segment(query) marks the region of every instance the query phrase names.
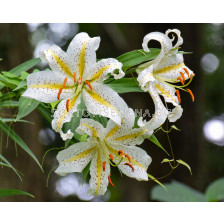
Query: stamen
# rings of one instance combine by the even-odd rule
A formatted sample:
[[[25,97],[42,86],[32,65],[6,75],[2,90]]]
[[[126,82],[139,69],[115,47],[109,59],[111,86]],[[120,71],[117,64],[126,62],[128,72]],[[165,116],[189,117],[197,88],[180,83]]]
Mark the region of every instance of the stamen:
[[[103,171],[105,171],[106,160],[105,162],[104,160],[103,165]]]
[[[188,70],[185,68],[182,69],[187,73],[188,77],[190,77]]]
[[[181,99],[179,91],[180,90],[176,90],[176,94],[178,99],[179,105],[181,103]]]
[[[65,87],[67,82],[67,78],[65,78],[64,80],[63,89]]]
[[[185,77],[183,72],[180,72],[181,75],[184,83],[185,83]]]
[[[89,87],[92,92],[92,88],[93,89],[91,84],[89,83],[91,82],[85,81],[85,82]]]
[[[132,168],[133,173],[134,172],[134,168],[130,163],[126,163],[123,165],[127,165]]]
[[[82,77],[79,77],[78,84],[81,84],[82,82]]]
[[[57,98],[59,101],[61,93],[63,88],[60,88],[58,93]]]
[[[69,103],[70,99],[67,99],[66,103],[66,107],[68,113],[69,111]]]
[[[184,85],[184,83],[181,77],[176,78],[181,82],[182,85]]]
[[[112,162],[113,160],[113,155],[111,154],[109,154],[109,156],[111,160]]]
[[[114,187],[114,185],[111,180],[111,175],[109,175],[108,178],[109,182],[112,187]]]
[[[131,157],[129,155],[125,154],[125,157],[128,158],[129,162],[131,162]]]
[[[76,83],[76,72],[74,72],[74,83]]]
[[[191,94],[192,102],[194,102],[194,96],[191,90],[190,89],[185,89],[189,92],[190,96]]]
[[[119,150],[118,152],[118,156],[119,155],[123,156],[124,154],[125,153],[121,150]]]

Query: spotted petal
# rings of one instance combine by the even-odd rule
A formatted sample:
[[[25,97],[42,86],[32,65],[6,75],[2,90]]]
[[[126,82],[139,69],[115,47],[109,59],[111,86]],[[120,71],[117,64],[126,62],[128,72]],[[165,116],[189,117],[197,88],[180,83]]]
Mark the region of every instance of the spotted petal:
[[[115,122],[120,125],[121,121],[121,118],[124,112],[126,112],[128,109],[127,105],[123,99],[113,90],[109,87],[103,84],[93,83],[92,87],[94,87],[92,91],[88,89],[90,88],[84,88],[83,91],[83,95],[85,104],[89,112],[95,115],[99,115],[110,118],[111,119]]]
[[[60,99],[65,99],[71,96],[73,91],[72,88],[73,83],[69,78],[67,81],[66,87],[63,87],[64,78],[61,74],[55,73],[51,71],[40,71],[42,72],[38,72],[30,74],[27,78],[27,83],[28,89],[24,92],[22,96],[35,99],[42,102],[47,103],[54,102],[58,100],[58,98],[57,98],[60,88],[64,88],[63,89],[60,95]]]
[[[55,172],[59,174],[60,175],[64,175],[68,173],[77,172],[82,172],[82,171],[88,164],[93,157],[97,149],[97,142],[92,141],[90,142],[83,142],[74,144],[62,151],[57,155],[57,159],[59,163],[59,166]]]

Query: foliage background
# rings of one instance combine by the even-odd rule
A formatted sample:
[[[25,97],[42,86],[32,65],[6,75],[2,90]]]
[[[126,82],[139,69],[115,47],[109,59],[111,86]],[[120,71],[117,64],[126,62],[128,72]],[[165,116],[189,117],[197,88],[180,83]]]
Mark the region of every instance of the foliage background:
[[[218,178],[223,177],[224,165],[222,158],[224,158],[224,118],[223,114],[224,108],[223,102],[224,90],[222,86],[223,80],[223,54],[224,38],[224,24],[0,24],[0,45],[1,71],[7,71],[33,57],[38,57],[38,53],[41,47],[46,47],[50,44],[54,43],[66,50],[70,41],[75,34],[82,31],[87,32],[91,36],[101,36],[101,44],[97,54],[98,58],[116,57],[128,51],[141,48],[142,39],[147,33],[155,31],[164,32],[168,29],[176,28],[181,30],[184,41],[181,50],[194,53],[190,55],[185,55],[185,63],[196,75],[190,87],[194,93],[196,100],[193,104],[188,94],[182,94],[182,104],[184,111],[182,118],[175,125],[183,131],[171,131],[171,138],[177,159],[181,158],[191,166],[193,173],[192,177],[186,168],[181,166],[170,176],[161,181],[168,182],[172,180],[177,180],[203,192],[208,184]],[[15,144],[1,132],[0,151],[10,160],[13,165],[23,172],[24,176],[22,183],[10,169],[0,169],[0,188],[14,188],[24,190],[34,195],[35,199],[24,196],[14,196],[0,199],[2,201],[80,201],[84,200],[99,201],[151,201],[150,190],[155,184],[151,182],[139,182],[124,176],[120,178],[117,170],[112,170],[116,187],[110,190],[104,197],[88,198],[78,182],[81,177],[77,175],[72,175],[68,178],[63,180],[54,173],[50,176],[48,188],[46,185],[47,174],[57,163],[55,159],[56,151],[50,152],[46,158],[44,165],[44,175],[32,159],[20,150],[15,151]],[[52,133],[49,124],[42,118],[38,112],[34,111],[25,118],[36,124],[16,123],[13,128],[28,145],[40,161],[46,150],[64,145],[58,134]],[[146,139],[143,147],[153,159],[149,171],[153,176],[158,177],[165,175],[169,168],[168,164],[159,164],[166,155],[156,146]],[[148,109],[153,112],[154,107],[149,96],[144,93],[121,94],[129,106],[135,109]],[[168,142],[166,136],[163,132],[159,132],[157,136],[162,145],[168,149]],[[1,109],[0,113],[11,117],[16,111],[9,109]],[[210,125],[206,122],[215,120],[219,122],[219,126]],[[158,43],[151,42],[150,47],[160,47]],[[68,188],[72,194],[68,195]]]

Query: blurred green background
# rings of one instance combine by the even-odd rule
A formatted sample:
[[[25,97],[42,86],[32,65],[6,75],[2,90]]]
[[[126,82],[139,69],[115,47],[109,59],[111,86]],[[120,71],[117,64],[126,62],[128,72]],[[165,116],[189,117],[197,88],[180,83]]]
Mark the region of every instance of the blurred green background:
[[[6,71],[33,57],[39,57],[39,51],[47,48],[54,43],[65,50],[73,37],[79,32],[87,32],[91,37],[101,36],[101,43],[97,54],[97,58],[117,57],[126,52],[141,48],[143,37],[147,34],[154,31],[164,32],[168,29],[176,28],[180,30],[184,41],[181,50],[194,53],[185,55],[185,63],[196,75],[190,87],[196,97],[193,104],[189,95],[182,93],[182,106],[184,110],[183,116],[175,124],[182,132],[172,131],[170,135],[174,150],[177,159],[181,159],[188,163],[191,167],[193,175],[183,166],[179,166],[170,177],[160,180],[164,183],[176,180],[203,192],[209,184],[215,180],[224,176],[224,86],[224,63],[222,63],[224,56],[223,50],[224,46],[224,24],[100,24],[67,24],[62,23],[42,24],[0,24],[0,45],[1,71]],[[86,193],[88,188],[88,184],[81,185],[82,176],[78,174],[71,174],[65,177],[60,177],[52,172],[49,181],[50,186],[46,187],[46,181],[49,171],[57,165],[56,157],[57,151],[50,152],[47,156],[44,165],[44,175],[31,158],[20,150],[16,150],[14,143],[1,132],[0,150],[11,163],[24,174],[22,183],[11,169],[0,169],[0,188],[12,188],[24,190],[34,195],[35,199],[23,196],[14,196],[0,199],[0,201],[152,201],[151,190],[155,185],[153,181],[145,182],[139,182],[124,176],[121,178],[118,170],[112,169],[113,181],[116,187],[110,188],[103,197],[88,197]],[[64,146],[60,136],[52,131],[50,125],[35,111],[25,118],[35,123],[35,125],[23,123],[13,125],[14,129],[33,151],[40,161],[47,149]],[[159,148],[147,139],[142,146],[153,159],[152,163],[149,168],[149,173],[156,177],[161,177],[168,173],[170,169],[169,164],[160,164],[166,156]],[[149,95],[144,93],[129,93],[121,95],[130,107],[144,110],[148,108],[150,112],[154,113],[154,106]],[[169,150],[167,136],[162,132],[158,132],[156,136],[164,147]],[[15,111],[7,110],[0,110],[1,116],[12,116]],[[161,47],[157,42],[151,41],[149,47]],[[44,68],[43,63],[38,69]]]

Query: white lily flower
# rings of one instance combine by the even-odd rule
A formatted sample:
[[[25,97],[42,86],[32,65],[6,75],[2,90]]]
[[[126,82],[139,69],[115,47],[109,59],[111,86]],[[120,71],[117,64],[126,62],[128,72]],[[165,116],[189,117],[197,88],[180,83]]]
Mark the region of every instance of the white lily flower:
[[[28,88],[23,95],[25,97],[33,98],[39,101],[47,103],[54,102],[62,99],[57,108],[52,123],[52,127],[56,132],[60,132],[61,136],[64,140],[72,138],[73,134],[69,131],[65,134],[62,130],[63,124],[70,121],[74,112],[77,111],[77,107],[80,102],[82,96],[88,111],[93,114],[97,114],[111,119],[115,122],[120,125],[121,121],[121,113],[128,108],[124,100],[113,90],[109,87],[103,84],[103,81],[108,78],[108,73],[111,73],[115,79],[123,77],[122,64],[115,59],[110,58],[101,60],[96,63],[96,50],[98,49],[100,42],[100,37],[90,38],[87,33],[78,33],[71,42],[66,53],[59,46],[54,45],[47,50],[41,52],[41,57],[42,61],[48,61],[50,67],[53,71],[43,71],[30,74],[27,79],[27,84]],[[119,74],[113,73],[117,69],[119,70]]]
[[[141,126],[148,125],[149,130],[153,130],[157,128],[163,124],[168,117],[170,122],[174,122],[182,116],[183,109],[180,105],[181,102],[180,93],[178,89],[186,91],[191,95],[193,102],[194,98],[192,91],[189,89],[183,89],[188,85],[189,85],[194,75],[194,74],[184,63],[183,54],[178,53],[179,46],[183,43],[180,31],[176,29],[172,30],[167,30],[165,34],[158,32],[154,32],[150,33],[144,37],[142,46],[143,46],[144,51],[149,52],[148,43],[151,40],[155,40],[160,42],[161,46],[161,50],[159,55],[153,60],[138,67],[137,72],[139,74],[138,79],[139,84],[144,91],[148,91],[152,98],[154,102],[155,106],[155,111],[154,115],[151,120],[147,122],[142,120],[142,118],[138,120],[138,125]],[[163,96],[166,103],[172,103],[174,107],[173,111],[169,111],[164,105],[159,95]],[[175,33],[177,37],[177,41],[174,47],[172,43],[175,38],[174,36],[171,40],[167,35],[171,33]],[[185,85],[185,81],[189,79],[190,77],[190,81]],[[182,86],[175,84],[181,82]]]
[[[123,120],[122,118],[121,127],[111,120],[108,121],[106,128],[105,128],[98,122],[91,119],[81,119],[80,124],[76,131],[81,134],[85,133],[89,135],[87,142],[83,142],[77,143],[62,151],[57,155],[57,159],[59,162],[59,166],[55,172],[61,175],[74,172],[81,172],[89,163],[91,160],[90,171],[91,178],[90,181],[90,188],[88,192],[89,195],[103,195],[106,191],[109,183],[113,186],[110,173],[110,165],[118,167],[122,173],[132,178],[146,181],[148,180],[147,169],[151,162],[151,157],[142,149],[135,146],[142,143],[146,137],[150,137],[153,133],[143,128],[139,128],[133,129],[135,117],[133,110],[131,108],[129,113]]]

